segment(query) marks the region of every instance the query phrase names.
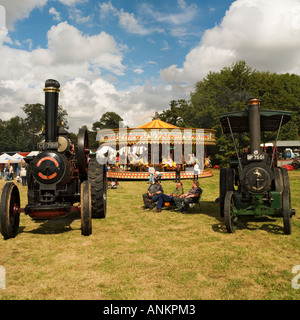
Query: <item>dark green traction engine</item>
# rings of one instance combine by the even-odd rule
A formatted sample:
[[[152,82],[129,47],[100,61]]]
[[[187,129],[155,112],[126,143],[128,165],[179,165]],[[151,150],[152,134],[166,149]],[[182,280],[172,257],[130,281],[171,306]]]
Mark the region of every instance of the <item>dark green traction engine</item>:
[[[6,183],[2,191],[0,209],[0,229],[4,239],[14,238],[18,232],[20,213],[24,212],[35,220],[46,220],[64,217],[72,211],[79,211],[81,215],[81,234],[88,237],[92,232],[92,218],[98,218],[102,219],[106,217],[106,176],[105,167],[97,162],[96,155],[90,153],[87,130],[83,128],[79,130],[77,143],[72,144],[68,132],[62,127],[58,127],[57,121],[58,111],[58,98],[60,85],[58,81],[50,79],[45,82],[45,123],[44,138],[38,145],[39,152],[35,157],[26,157],[27,169],[28,201],[26,207],[21,209],[19,189],[13,182]]]
[[[273,161],[275,149],[264,152],[261,148],[261,131],[277,131],[277,140],[281,127],[291,119],[291,112],[286,111],[260,110],[260,99],[248,99],[248,107],[246,110],[226,113],[220,115],[220,119],[222,127],[224,133],[230,133],[232,137],[236,152],[236,155],[230,159],[230,169],[221,168],[220,173],[220,214],[224,219],[226,228],[228,233],[232,233],[236,231],[239,216],[251,216],[259,218],[263,216],[283,217],[284,234],[291,234],[291,218],[295,214],[295,210],[291,208],[291,193],[287,168],[281,167],[275,167]],[[250,143],[250,149],[240,155],[235,140],[234,133],[240,134],[249,133]]]

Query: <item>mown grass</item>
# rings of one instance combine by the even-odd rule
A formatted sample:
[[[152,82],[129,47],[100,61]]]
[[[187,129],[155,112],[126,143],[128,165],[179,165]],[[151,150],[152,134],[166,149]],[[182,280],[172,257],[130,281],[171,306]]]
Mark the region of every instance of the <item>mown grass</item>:
[[[201,211],[183,215],[177,212],[165,211],[158,213],[142,209],[142,195],[149,185],[144,181],[136,181],[120,182],[121,189],[108,190],[108,212],[105,220],[93,220],[93,234],[88,237],[81,236],[80,225],[80,218],[76,212],[63,219],[43,222],[35,222],[23,214],[21,216],[20,231],[14,239],[6,240],[0,239],[0,264],[6,268],[6,290],[0,290],[0,299],[179,299],[260,299],[284,299],[295,300],[300,298],[300,290],[292,289],[292,267],[300,264],[300,170],[289,173],[292,192],[292,205],[298,211],[292,220],[292,236],[284,235],[282,219],[263,218],[258,220],[243,218],[239,223],[237,233],[227,234],[223,221],[219,215],[218,203],[213,202],[218,196],[219,172],[214,169],[214,177],[199,180],[204,191],[201,202]],[[175,182],[167,181],[162,183],[166,192],[172,191]],[[26,205],[26,187],[20,187],[22,206]],[[188,190],[191,185],[191,180],[184,180],[184,189]],[[1,189],[5,181],[0,181]]]

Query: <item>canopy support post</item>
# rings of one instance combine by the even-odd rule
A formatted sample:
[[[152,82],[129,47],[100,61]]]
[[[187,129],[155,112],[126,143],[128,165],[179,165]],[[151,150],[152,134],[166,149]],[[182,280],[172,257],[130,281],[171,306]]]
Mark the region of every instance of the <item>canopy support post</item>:
[[[237,157],[240,170],[242,170],[242,167],[238,152],[236,144],[232,130],[230,122],[228,116],[227,119],[228,123],[232,138],[234,144],[235,150]]]
[[[272,167],[274,160],[275,151],[277,147],[277,143],[279,136],[282,125],[283,120],[283,116],[282,114],[280,123],[277,133],[277,135],[273,151],[271,162],[270,168],[272,168]]]

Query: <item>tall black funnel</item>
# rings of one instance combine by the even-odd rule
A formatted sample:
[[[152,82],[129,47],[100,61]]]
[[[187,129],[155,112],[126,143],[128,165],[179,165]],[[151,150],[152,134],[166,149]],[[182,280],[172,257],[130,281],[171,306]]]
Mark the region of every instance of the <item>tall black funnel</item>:
[[[45,83],[45,89],[44,87],[45,95],[45,142],[57,142],[57,126],[58,104],[58,100],[60,84],[57,80],[48,79]]]
[[[254,98],[248,100],[248,104],[249,124],[250,146],[250,153],[253,154],[257,153],[260,149],[261,139],[261,131],[260,110],[260,106],[261,100],[256,98]]]

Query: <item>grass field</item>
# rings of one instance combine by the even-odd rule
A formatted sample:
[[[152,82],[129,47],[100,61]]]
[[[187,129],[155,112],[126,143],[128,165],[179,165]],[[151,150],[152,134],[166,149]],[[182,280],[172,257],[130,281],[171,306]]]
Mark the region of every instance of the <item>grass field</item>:
[[[80,216],[75,212],[63,219],[41,222],[35,222],[21,213],[20,229],[16,238],[5,241],[0,237],[0,265],[4,266],[6,271],[6,290],[0,290],[0,299],[122,299],[126,300],[139,299],[206,299],[273,299],[299,300],[300,296],[300,289],[294,290],[291,285],[293,277],[292,268],[300,263],[300,170],[289,172],[292,194],[292,205],[297,211],[292,220],[292,235],[288,236],[283,234],[283,222],[281,218],[265,218],[258,220],[246,218],[239,220],[238,229],[234,234],[227,234],[223,221],[219,215],[218,203],[213,202],[218,196],[219,172],[214,170],[214,177],[199,180],[204,191],[201,202],[201,211],[183,215],[177,212],[165,211],[159,213],[142,209],[142,195],[149,186],[145,181],[120,182],[121,189],[108,190],[108,200],[107,217],[103,220],[93,220],[93,234],[88,237],[81,236],[80,225]],[[21,193],[22,207],[26,204],[26,188],[18,185]],[[174,186],[174,181],[163,182],[164,191],[169,192]],[[187,191],[191,186],[191,180],[186,180],[183,187]],[[0,190],[5,182],[0,179]]]

